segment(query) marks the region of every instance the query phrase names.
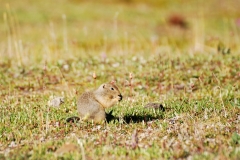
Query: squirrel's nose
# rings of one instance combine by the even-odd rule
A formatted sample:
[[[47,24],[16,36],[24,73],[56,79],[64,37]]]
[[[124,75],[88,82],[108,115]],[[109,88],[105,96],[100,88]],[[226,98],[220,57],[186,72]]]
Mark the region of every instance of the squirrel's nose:
[[[120,93],[120,95],[118,95],[120,99],[118,100],[121,101],[123,97]]]

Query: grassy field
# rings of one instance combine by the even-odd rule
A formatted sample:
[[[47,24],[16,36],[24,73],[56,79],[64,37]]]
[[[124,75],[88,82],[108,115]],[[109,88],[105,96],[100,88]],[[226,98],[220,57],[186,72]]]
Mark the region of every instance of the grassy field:
[[[240,159],[240,13],[238,0],[225,1],[219,0],[200,1],[182,0],[171,1],[167,0],[102,0],[96,1],[74,0],[60,0],[42,1],[24,0],[18,1],[8,0],[0,0],[0,140],[0,159],[81,159],[85,160],[108,159]],[[77,116],[76,99],[81,93],[96,88],[101,84],[115,80],[123,96],[123,101],[106,111],[113,116],[113,120],[101,125],[80,122],[76,123],[65,123],[68,117]],[[165,107],[165,111],[143,108],[148,102],[155,102],[160,103]],[[64,103],[57,107],[48,106],[53,97],[64,97]],[[96,80],[92,77],[96,73]]]

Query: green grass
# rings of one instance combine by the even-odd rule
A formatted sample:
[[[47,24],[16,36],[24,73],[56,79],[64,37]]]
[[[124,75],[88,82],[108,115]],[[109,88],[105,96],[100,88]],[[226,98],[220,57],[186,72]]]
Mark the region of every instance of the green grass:
[[[1,35],[0,40],[0,159],[187,159],[240,159],[240,150],[239,124],[240,118],[240,31],[238,1],[234,0],[230,2],[211,0],[207,2],[197,1],[167,1],[103,0],[97,2],[80,0],[41,1],[37,2],[29,0],[15,1],[0,0],[0,31]],[[72,124],[64,122],[68,117],[77,116],[76,99],[81,93],[98,87],[102,83],[107,82],[115,80],[124,98],[120,103],[107,110],[114,118],[109,122],[102,125],[81,122]],[[66,100],[59,108],[49,107],[48,102],[52,96],[63,96]],[[148,102],[159,102],[167,109],[163,112],[156,110],[143,108]],[[68,150],[65,146],[70,143],[74,148],[68,153],[60,154],[59,149]],[[169,22],[174,17],[187,24],[186,26]],[[92,76],[95,71],[97,79]]]

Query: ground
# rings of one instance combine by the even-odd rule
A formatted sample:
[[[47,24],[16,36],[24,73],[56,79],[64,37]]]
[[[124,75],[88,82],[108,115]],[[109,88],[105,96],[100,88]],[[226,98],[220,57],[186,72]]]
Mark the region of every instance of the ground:
[[[228,1],[210,0],[206,2],[185,0],[173,1],[137,0],[101,0],[97,1],[73,0],[32,1],[28,0],[15,1],[0,0],[0,34],[0,151],[0,159],[134,159],[240,159],[240,44],[240,18],[239,1],[235,0]],[[73,123],[67,123],[66,118],[77,115],[76,100],[81,93],[97,88],[100,84],[114,80],[123,96],[122,101],[106,111],[109,115],[108,122],[101,125],[81,122]],[[150,102],[162,104],[165,110],[143,107]],[[62,96],[65,102],[54,107],[50,105],[51,100]]]

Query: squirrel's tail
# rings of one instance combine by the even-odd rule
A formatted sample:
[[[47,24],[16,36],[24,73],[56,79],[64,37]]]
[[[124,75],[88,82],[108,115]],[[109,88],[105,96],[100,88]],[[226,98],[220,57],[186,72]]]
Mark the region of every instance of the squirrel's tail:
[[[75,116],[71,117],[70,117],[66,119],[66,122],[71,123],[75,123],[79,121],[81,119],[79,117]]]

